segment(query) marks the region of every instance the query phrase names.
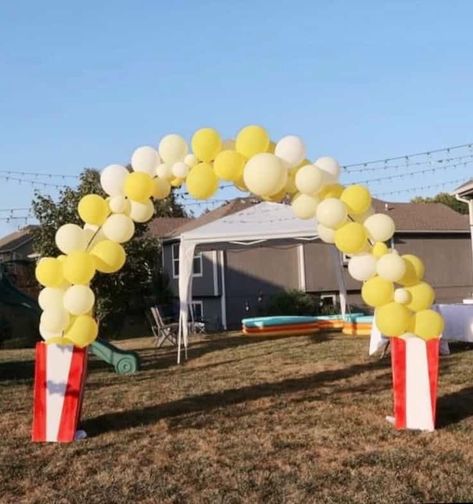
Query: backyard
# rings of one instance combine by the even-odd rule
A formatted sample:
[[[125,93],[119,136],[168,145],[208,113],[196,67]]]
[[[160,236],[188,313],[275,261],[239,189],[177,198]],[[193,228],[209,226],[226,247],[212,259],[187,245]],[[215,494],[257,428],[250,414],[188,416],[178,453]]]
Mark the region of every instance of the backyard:
[[[119,341],[118,346],[139,351],[143,361],[142,371],[133,376],[117,376],[108,365],[92,358],[90,362],[82,424],[90,438],[67,445],[30,443],[34,356],[32,350],[4,350],[0,352],[0,429],[2,433],[0,456],[0,503],[43,502],[163,502],[266,502],[372,502],[467,501],[473,498],[473,352],[464,345],[453,346],[451,356],[442,358],[437,431],[433,433],[398,432],[384,418],[392,413],[390,360],[367,357],[368,340],[334,334],[260,339],[233,333],[202,338],[191,345],[188,362],[177,367],[173,348],[153,349],[150,338]]]

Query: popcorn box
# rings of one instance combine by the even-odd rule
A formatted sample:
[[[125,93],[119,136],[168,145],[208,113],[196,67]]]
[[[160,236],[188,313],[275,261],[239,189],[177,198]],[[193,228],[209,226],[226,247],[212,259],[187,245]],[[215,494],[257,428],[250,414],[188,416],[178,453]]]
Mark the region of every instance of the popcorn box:
[[[397,429],[410,429],[428,431],[435,431],[435,425],[437,394],[439,366],[439,338],[426,341],[417,337],[408,337],[406,338],[391,338],[391,350],[393,381],[394,411],[394,424]]]
[[[33,419],[32,432],[32,440],[36,442],[70,442],[74,440],[80,416],[87,368],[87,349],[80,349],[71,345],[64,346],[39,342],[36,346]]]

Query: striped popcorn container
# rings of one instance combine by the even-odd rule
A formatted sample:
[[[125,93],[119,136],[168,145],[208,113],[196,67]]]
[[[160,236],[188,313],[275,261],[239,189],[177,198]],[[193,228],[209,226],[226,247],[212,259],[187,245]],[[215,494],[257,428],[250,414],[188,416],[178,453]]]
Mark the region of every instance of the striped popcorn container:
[[[409,429],[427,431],[435,431],[435,425],[437,394],[439,365],[439,338],[426,341],[414,336],[403,338],[391,338],[391,350],[393,381],[394,409],[394,424],[397,429]]]
[[[32,440],[36,442],[70,442],[74,440],[80,416],[87,366],[87,349],[80,349],[71,345],[66,346],[39,342],[36,347]]]

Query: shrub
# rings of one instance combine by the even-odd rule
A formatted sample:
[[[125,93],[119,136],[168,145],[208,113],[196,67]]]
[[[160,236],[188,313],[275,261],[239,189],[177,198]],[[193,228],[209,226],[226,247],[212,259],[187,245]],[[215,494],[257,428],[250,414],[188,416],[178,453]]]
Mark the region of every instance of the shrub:
[[[309,294],[296,289],[291,290],[276,294],[271,297],[266,312],[270,315],[286,315],[290,316],[295,315],[315,315],[317,312],[317,304],[315,299]]]

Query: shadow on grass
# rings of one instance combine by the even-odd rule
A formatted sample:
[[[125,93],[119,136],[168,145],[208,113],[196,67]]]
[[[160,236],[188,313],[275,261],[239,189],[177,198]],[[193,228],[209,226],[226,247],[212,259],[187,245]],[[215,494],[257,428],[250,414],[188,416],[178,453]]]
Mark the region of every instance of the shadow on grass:
[[[287,379],[276,382],[265,383],[234,389],[230,389],[219,392],[191,396],[174,401],[131,410],[104,414],[84,421],[84,428],[90,435],[95,435],[109,431],[117,431],[155,423],[161,419],[197,413],[206,413],[218,408],[274,396],[279,396],[302,391],[311,390],[321,385],[334,382],[352,377],[364,372],[385,368],[385,363],[378,361],[360,364],[356,364],[345,368],[320,372],[309,376]]]
[[[446,427],[450,425],[458,423],[463,420],[473,416],[473,387],[467,387],[458,391],[439,397],[437,406],[438,416],[437,425],[439,428]]]

